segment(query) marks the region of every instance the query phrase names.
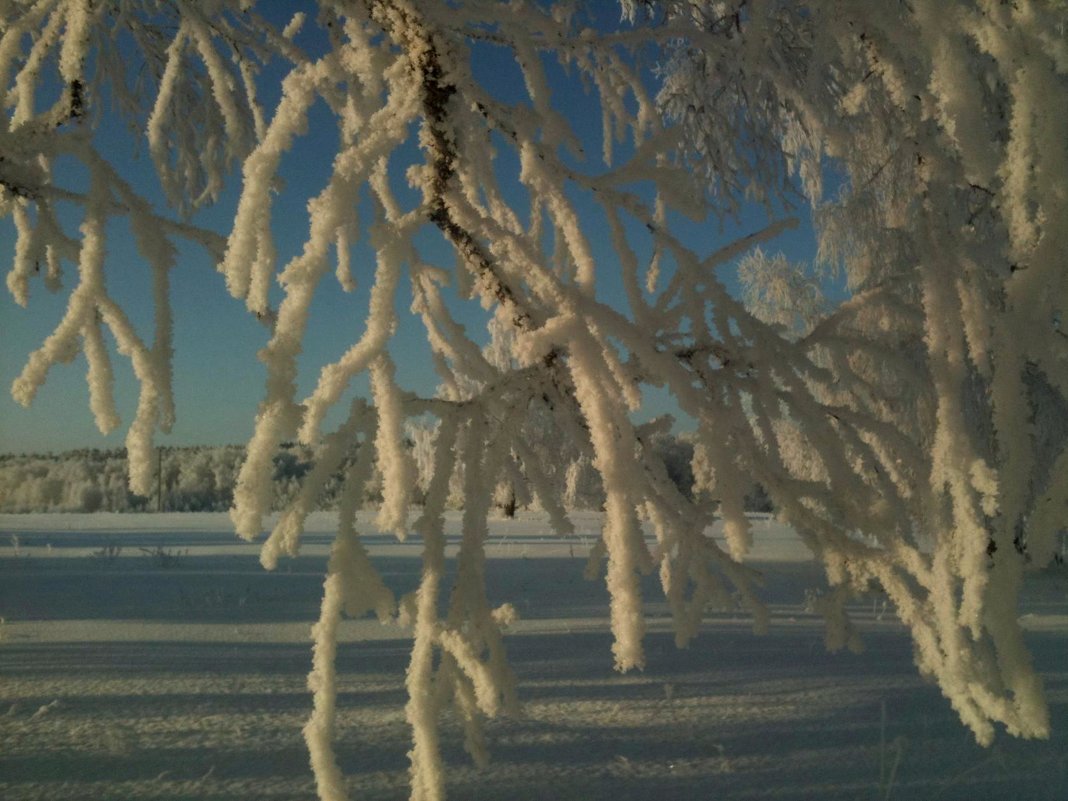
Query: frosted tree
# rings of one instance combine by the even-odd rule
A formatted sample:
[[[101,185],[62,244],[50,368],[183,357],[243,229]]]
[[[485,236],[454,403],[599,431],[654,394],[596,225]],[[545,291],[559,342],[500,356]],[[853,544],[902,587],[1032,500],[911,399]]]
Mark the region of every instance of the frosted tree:
[[[833,591],[820,600],[831,648],[856,642],[842,604],[852,593],[881,586],[913,636],[918,668],[933,678],[980,743],[991,743],[997,725],[1022,738],[1048,735],[1048,711],[1015,615],[1023,573],[1046,562],[1068,498],[1066,292],[1068,141],[1068,12],[1062,2],[817,2],[623,2],[619,24],[591,23],[580,3],[325,0],[279,25],[246,2],[7,0],[0,4],[0,79],[7,114],[0,135],[0,210],[18,231],[7,286],[22,305],[38,276],[52,290],[74,266],[67,313],[12,387],[17,400],[29,404],[51,367],[86,354],[91,408],[102,432],[117,427],[110,362],[114,350],[132,361],[141,396],[128,436],[131,489],[148,494],[154,432],[172,425],[170,276],[176,236],[200,242],[215,258],[232,295],[265,324],[267,384],[234,498],[233,522],[240,537],[260,537],[270,505],[273,456],[290,439],[318,449],[315,465],[262,547],[265,568],[298,551],[305,517],[338,469],[346,481],[314,645],[314,712],[304,731],[322,799],[347,797],[334,753],[336,632],[342,614],[397,617],[413,629],[407,681],[413,799],[443,797],[437,721],[448,704],[457,710],[473,760],[488,758],[479,721],[518,708],[502,632],[514,610],[490,607],[484,590],[486,526],[500,475],[542,504],[554,529],[568,532],[568,477],[523,435],[533,416],[548,416],[601,477],[604,524],[589,570],[606,578],[617,669],[644,666],[641,574],[658,571],[682,647],[696,634],[705,609],[743,604],[761,630],[768,620],[745,557],[752,540],[743,497],[757,481],[822,564]],[[306,243],[296,258],[280,263],[270,223],[286,200],[275,180],[320,103],[338,127],[332,174],[309,204]],[[330,281],[349,292],[358,280],[372,287],[363,333],[302,399],[294,383],[313,292]],[[106,289],[107,222],[127,216],[155,282],[156,330],[148,343]],[[103,102],[115,102],[138,123],[172,210],[157,213],[101,155],[91,125]],[[381,475],[377,528],[422,542],[422,581],[413,596],[394,599],[364,550],[353,521],[365,484]],[[664,388],[693,420],[695,500],[680,494],[652,445],[665,424],[632,422],[648,387]],[[433,353],[441,389],[423,398],[398,386],[388,346],[400,323],[394,298],[406,286]],[[682,218],[727,223],[754,203],[767,211],[767,225],[708,252],[696,252],[679,232]],[[604,147],[591,153],[553,96],[561,73],[585,84],[599,111]],[[508,54],[523,77],[520,99],[504,100],[475,78],[474,57],[487,47]],[[240,169],[241,195],[230,231],[222,236],[185,222]],[[821,242],[817,261],[796,266],[773,254],[774,238],[812,213]],[[446,587],[443,516],[453,478],[460,475],[464,526],[455,582]],[[506,335],[507,352],[485,351],[453,313],[457,301],[484,308]],[[369,375],[371,390],[333,431],[324,422],[357,375]],[[429,263],[416,242],[429,229],[455,254],[449,265]],[[821,272],[844,276],[849,298],[834,304],[815,292]],[[263,104],[265,64],[285,74],[273,109]],[[405,431],[434,424],[415,465]],[[55,165],[73,157],[89,179],[77,186]],[[601,289],[609,278],[622,284],[625,305],[608,304]],[[610,239],[612,257],[594,258],[593,230]],[[352,263],[357,241],[370,242],[373,261]],[[724,523],[725,548],[707,534],[715,520]],[[77,232],[56,206],[79,208]],[[421,474],[422,509],[408,511]],[[735,273],[750,302],[729,291]]]

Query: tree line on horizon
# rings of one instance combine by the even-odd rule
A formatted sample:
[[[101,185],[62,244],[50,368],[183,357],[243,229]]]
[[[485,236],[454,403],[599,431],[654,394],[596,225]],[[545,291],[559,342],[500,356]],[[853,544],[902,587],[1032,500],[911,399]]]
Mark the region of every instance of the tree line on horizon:
[[[143,496],[129,490],[126,449],[79,448],[60,452],[0,454],[0,513],[91,512],[224,512],[232,507],[235,481],[247,451],[242,444],[169,446],[158,449],[156,492]],[[315,465],[314,450],[298,443],[285,443],[274,459],[273,508],[280,511],[293,501],[305,476]],[[682,493],[693,497],[693,444],[686,433],[658,435],[654,448],[665,460],[670,478]],[[578,473],[569,504],[572,509],[600,510],[604,494],[590,465],[578,459],[567,466]],[[537,497],[516,496],[506,480],[497,493],[497,511],[504,516],[519,510],[540,510]],[[336,510],[343,472],[339,470],[318,502],[319,509]],[[757,512],[771,512],[771,505],[763,489],[756,485],[747,496],[747,509]],[[367,487],[365,506],[380,502],[380,476]],[[418,434],[405,440],[414,453],[418,448]],[[452,502],[455,508],[462,508],[462,494],[457,492]]]

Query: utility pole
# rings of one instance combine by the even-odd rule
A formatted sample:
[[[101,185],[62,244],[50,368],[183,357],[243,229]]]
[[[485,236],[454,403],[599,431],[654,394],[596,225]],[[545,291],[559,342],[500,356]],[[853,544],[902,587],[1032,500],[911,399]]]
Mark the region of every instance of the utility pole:
[[[162,465],[163,447],[159,446],[157,454],[158,455],[157,462],[157,512],[162,512],[163,501],[162,484]]]

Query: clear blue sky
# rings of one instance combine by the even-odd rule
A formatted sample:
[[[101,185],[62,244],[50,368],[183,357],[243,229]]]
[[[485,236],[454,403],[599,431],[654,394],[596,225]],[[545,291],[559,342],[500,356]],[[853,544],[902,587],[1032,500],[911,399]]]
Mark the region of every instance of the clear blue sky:
[[[266,343],[267,333],[225,290],[224,282],[202,250],[180,242],[180,261],[172,276],[175,357],[174,372],[178,420],[171,435],[158,435],[157,444],[217,444],[242,442],[250,436],[265,373],[255,354]],[[113,355],[117,401],[123,425],[106,437],[96,430],[88,406],[84,357],[53,369],[30,410],[16,405],[9,392],[29,353],[41,343],[61,318],[77,268],[68,264],[64,290],[53,296],[39,282],[32,285],[29,309],[19,308],[5,290],[0,298],[0,452],[42,452],[84,447],[121,447],[136,404],[138,388],[126,358]],[[336,136],[334,123],[321,106],[314,112],[310,131],[284,163],[285,190],[277,200],[274,226],[281,264],[300,249],[307,229],[306,200],[320,190],[327,179]],[[359,289],[348,296],[328,276],[317,295],[298,379],[303,393],[313,388],[319,367],[341,355],[360,334],[370,283],[366,244],[355,248],[353,263]],[[138,256],[123,223],[109,231],[107,285],[143,333],[151,330],[150,273]],[[147,155],[113,114],[105,114],[97,132],[100,147],[128,179],[161,209],[165,207]],[[410,319],[407,297],[401,297],[397,308],[412,324],[403,324],[393,348],[401,384],[425,394],[432,394],[436,381],[419,323]],[[576,81],[554,74],[554,100],[573,123],[591,155],[600,153],[601,117],[595,98],[586,95]],[[743,215],[739,225],[722,232],[715,221],[686,228],[685,240],[699,252],[708,252],[738,234],[750,233],[765,224],[763,214],[754,208]],[[475,65],[492,91],[512,100],[521,89],[519,75],[503,51],[485,49]],[[193,220],[226,234],[236,205],[240,177],[234,175],[218,204]],[[815,246],[808,219],[802,211],[801,228],[786,234],[766,249],[782,249],[793,259],[810,258]],[[587,231],[599,260],[599,275],[609,278],[614,256],[600,226],[591,223]],[[0,220],[0,260],[8,269],[15,244],[12,221]],[[425,249],[428,259],[450,267],[455,260],[434,236],[428,235]],[[646,414],[651,416],[670,408],[663,397],[653,394]],[[474,310],[464,320],[476,338],[485,315]],[[621,293],[607,279],[605,298],[622,303]],[[366,392],[366,382],[358,382],[352,391]],[[78,218],[71,216],[68,231],[75,231]],[[273,106],[272,95],[266,91],[268,114]]]

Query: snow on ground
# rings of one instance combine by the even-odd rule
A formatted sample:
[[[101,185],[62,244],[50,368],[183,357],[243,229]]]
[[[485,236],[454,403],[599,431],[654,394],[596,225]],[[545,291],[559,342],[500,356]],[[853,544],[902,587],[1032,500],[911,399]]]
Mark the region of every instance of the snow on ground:
[[[867,646],[863,655],[826,653],[819,622],[803,611],[804,589],[818,583],[818,573],[790,532],[770,519],[758,519],[755,564],[768,576],[765,597],[773,612],[770,635],[754,637],[743,614],[709,614],[705,633],[686,650],[676,650],[652,580],[648,584],[650,627],[647,670],[625,675],[613,673],[604,585],[582,580],[582,570],[600,518],[581,515],[575,536],[556,539],[539,517],[494,523],[489,569],[491,601],[511,601],[523,616],[507,640],[524,704],[524,717],[489,723],[492,765],[480,771],[464,757],[455,720],[445,723],[451,799],[1002,799],[1065,800],[1068,786],[1068,573],[1055,570],[1033,577],[1020,611],[1051,702],[1054,734],[1049,742],[1022,742],[1002,735],[990,750],[977,747],[935,687],[915,674],[908,637],[878,596],[853,607]],[[257,546],[235,541],[225,514],[122,515],[0,515],[0,799],[91,799],[313,799],[314,790],[300,729],[312,706],[304,681],[310,665],[309,626],[316,617],[333,516],[314,515],[302,556],[267,574],[258,564]],[[407,632],[363,619],[342,625],[339,750],[354,799],[405,799],[408,733],[403,714]],[[366,538],[375,562],[398,594],[415,588],[419,567],[418,545],[375,535]]]

